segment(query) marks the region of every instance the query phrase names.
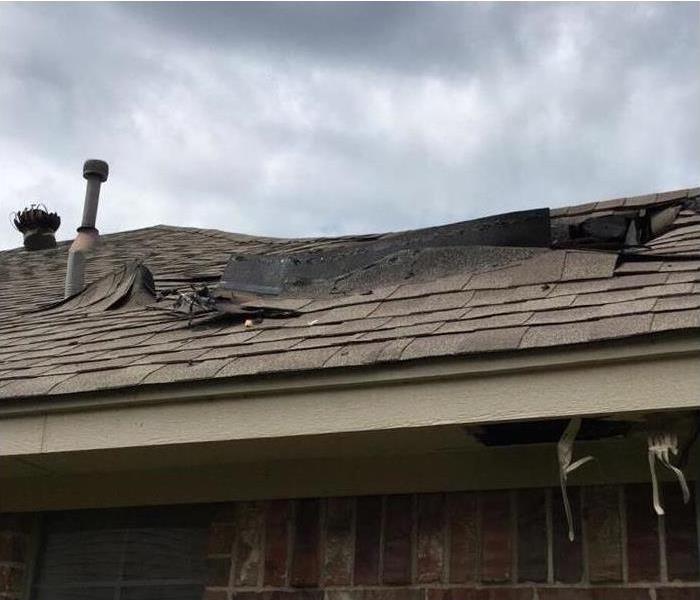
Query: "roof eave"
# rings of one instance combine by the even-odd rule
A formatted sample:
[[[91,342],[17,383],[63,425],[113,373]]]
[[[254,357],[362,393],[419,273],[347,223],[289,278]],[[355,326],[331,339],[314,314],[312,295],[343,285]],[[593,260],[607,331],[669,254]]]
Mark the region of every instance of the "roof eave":
[[[700,370],[696,368],[700,357],[700,336],[686,332],[580,347],[469,357],[458,357],[399,365],[252,378],[239,378],[218,382],[149,386],[62,398],[30,399],[3,405],[0,411],[0,457],[175,444],[322,435],[396,429],[597,415],[695,409],[699,408]]]

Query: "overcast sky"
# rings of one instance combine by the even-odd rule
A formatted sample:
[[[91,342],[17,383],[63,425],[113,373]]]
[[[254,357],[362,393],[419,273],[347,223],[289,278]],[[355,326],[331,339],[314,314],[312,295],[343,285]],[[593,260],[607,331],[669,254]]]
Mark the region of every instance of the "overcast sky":
[[[419,227],[525,208],[560,205],[700,185],[700,3],[501,4],[497,3],[375,3],[0,4],[0,206],[4,214],[39,201],[62,216],[60,239],[72,238],[80,217],[84,192],[82,161],[98,157],[110,163],[110,178],[103,188],[97,227],[104,233],[162,223],[285,236],[326,235]],[[0,228],[0,248],[20,246],[21,238],[7,223]]]

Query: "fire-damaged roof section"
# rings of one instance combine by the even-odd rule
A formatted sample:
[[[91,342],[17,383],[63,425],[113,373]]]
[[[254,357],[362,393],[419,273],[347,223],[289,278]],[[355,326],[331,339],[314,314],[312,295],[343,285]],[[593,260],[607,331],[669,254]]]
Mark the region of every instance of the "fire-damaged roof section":
[[[87,263],[86,281],[92,285],[66,301],[61,300],[68,244],[29,253],[22,249],[0,252],[0,398],[69,394],[121,387],[354,366],[587,343],[672,330],[700,328],[700,190],[696,189],[545,211],[536,211],[398,234],[291,240],[254,237],[208,230],[160,226],[104,236]],[[523,215],[530,214],[534,226],[516,231]]]
[[[368,291],[410,279],[427,281],[467,271],[473,271],[508,263],[533,255],[526,248],[549,248],[551,244],[549,211],[540,209],[506,214],[443,226],[381,235],[354,245],[332,245],[325,248],[295,249],[263,255],[233,254],[229,260],[221,281],[221,287],[230,291],[267,295],[317,298],[340,292]]]

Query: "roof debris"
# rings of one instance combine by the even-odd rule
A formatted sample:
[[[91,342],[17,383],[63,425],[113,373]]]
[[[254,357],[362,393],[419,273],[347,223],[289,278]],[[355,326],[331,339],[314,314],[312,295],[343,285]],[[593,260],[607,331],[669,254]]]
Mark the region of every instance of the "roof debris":
[[[86,286],[83,290],[63,300],[39,307],[38,312],[53,311],[89,310],[91,312],[98,312],[147,306],[156,301],[155,284],[153,274],[141,261],[130,261]]]
[[[658,414],[646,416],[648,433],[647,439],[648,447],[648,459],[651,476],[653,496],[653,506],[657,515],[665,514],[659,495],[659,488],[656,470],[656,463],[658,462],[672,473],[678,481],[682,491],[684,504],[690,501],[690,492],[684,474],[681,469],[670,463],[671,455],[675,456],[679,455],[679,434],[686,434],[690,439],[688,443],[692,443],[694,432],[688,432],[684,426],[685,422],[679,415],[668,415]]]
[[[248,327],[255,323],[260,323],[266,318],[274,319],[295,317],[299,315],[297,311],[277,307],[261,298],[250,296],[242,296],[215,289],[210,289],[207,285],[199,286],[191,285],[191,290],[184,292],[177,290],[166,290],[158,294],[156,301],[162,304],[150,308],[186,314],[190,325],[196,317],[208,316],[212,317],[227,317],[230,322],[243,322]]]
[[[567,427],[557,445],[557,452],[559,465],[560,485],[568,527],[568,536],[570,541],[574,541],[575,537],[574,527],[570,503],[568,498],[567,487],[568,475],[575,470],[584,464],[594,459],[594,457],[589,455],[581,458],[572,463],[573,451],[573,445],[581,425],[581,417],[576,417],[571,419]]]

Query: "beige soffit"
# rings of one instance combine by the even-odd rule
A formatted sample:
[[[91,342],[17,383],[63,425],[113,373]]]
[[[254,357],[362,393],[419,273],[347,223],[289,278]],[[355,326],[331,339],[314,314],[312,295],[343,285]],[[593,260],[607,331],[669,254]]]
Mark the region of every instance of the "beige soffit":
[[[152,391],[127,389],[100,395],[89,394],[44,404],[34,401],[3,407],[0,419],[0,456],[12,456],[191,443],[216,442],[385,430],[631,412],[698,408],[700,404],[700,337],[686,335],[557,352],[543,351],[538,353],[424,363],[398,367],[292,377],[266,378],[193,386],[154,386]]]

